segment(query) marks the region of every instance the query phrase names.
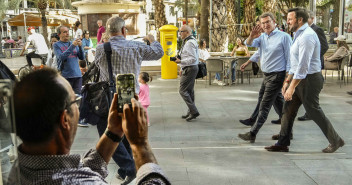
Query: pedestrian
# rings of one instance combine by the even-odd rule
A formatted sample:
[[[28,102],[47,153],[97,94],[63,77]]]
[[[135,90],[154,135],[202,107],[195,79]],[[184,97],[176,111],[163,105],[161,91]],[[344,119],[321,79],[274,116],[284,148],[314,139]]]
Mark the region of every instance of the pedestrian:
[[[60,37],[60,41],[56,42],[53,46],[54,48],[54,52],[57,58],[57,62],[59,71],[61,71],[61,75],[70,83],[76,94],[81,94],[82,82],[82,75],[79,66],[78,59],[84,60],[84,54],[81,39],[77,39],[73,41],[74,42],[69,41],[69,29],[65,26],[59,26],[57,29],[58,36]],[[87,125],[78,125],[81,126],[89,126]]]
[[[98,20],[97,22],[99,29],[98,27],[97,36],[97,43],[100,44],[102,43],[102,35],[105,31],[105,27],[103,26],[103,22],[102,20]]]
[[[284,94],[285,103],[283,109],[283,114],[281,124],[281,129],[278,141],[275,145],[265,147],[266,150],[273,152],[289,152],[290,138],[289,136],[292,131],[293,126],[299,107],[303,104],[309,116],[320,128],[330,143],[327,148],[323,149],[322,152],[327,153],[332,153],[344,145],[344,141],[337,133],[329,120],[324,113],[319,103],[319,95],[323,86],[323,77],[321,73],[320,48],[320,42],[316,33],[307,23],[309,17],[306,9],[302,8],[293,8],[288,10],[287,21],[288,27],[290,31],[295,32],[293,43],[290,52],[290,69],[288,75],[282,88],[282,94]]]
[[[144,39],[149,41],[150,45],[138,41],[126,40],[127,30],[124,20],[118,16],[114,16],[109,18],[106,24],[107,32],[110,37],[109,40],[112,52],[111,59],[113,78],[118,74],[123,74],[132,73],[136,76],[139,76],[142,61],[155,60],[159,60],[164,54],[163,49],[159,42],[155,41],[155,38],[151,35],[147,35]],[[130,145],[126,139],[124,138],[113,155],[114,161],[118,164],[119,168],[116,177],[123,181],[122,185],[130,183],[136,176],[136,172],[135,165],[131,151]],[[96,49],[96,54],[94,62],[100,70],[100,76],[99,81],[109,81],[108,63],[106,57],[103,44],[99,44]],[[99,135],[103,134],[107,127],[106,119],[102,119],[97,125]],[[136,86],[135,90],[135,94],[139,94],[139,90],[140,90],[137,77],[135,81]]]
[[[34,27],[30,27],[27,29],[27,33],[29,34],[26,44],[24,44],[22,51],[20,55],[21,56],[23,56],[25,51],[29,45],[30,44],[32,44],[35,49],[35,50],[27,54],[26,53],[26,58],[28,66],[33,67],[32,58],[41,58],[47,56],[47,55],[49,52],[47,45],[43,36],[42,34],[36,33]]]
[[[81,23],[80,21],[76,21],[75,24],[74,28],[73,29],[74,31],[73,36],[73,40],[79,39],[83,39],[82,38],[83,33],[81,27]]]
[[[140,87],[139,96],[139,100],[144,108],[144,109],[146,113],[148,126],[150,126],[150,124],[148,112],[147,110],[150,104],[149,89],[148,81],[149,82],[153,81],[152,80],[152,77],[146,72],[141,72],[138,78],[139,85]]]
[[[180,82],[180,87],[179,92],[181,96],[185,102],[188,108],[187,114],[180,116],[187,121],[190,121],[196,118],[200,115],[197,108],[195,104],[194,91],[194,86],[196,77],[198,72],[199,54],[198,45],[196,39],[192,35],[192,29],[187,25],[183,25],[180,29],[180,34],[183,41],[182,45],[177,58],[175,62],[180,65],[182,70]]]
[[[90,34],[88,30],[85,30],[83,33],[82,44],[83,50],[84,48],[85,56],[88,57],[88,51],[93,48],[93,44],[91,39],[90,38]]]
[[[329,48],[329,46],[324,32],[322,28],[321,28],[315,24],[314,25],[314,20],[315,16],[313,12],[312,11],[308,11],[309,16],[308,21],[307,20],[309,26],[315,31],[319,39],[320,45],[321,46],[320,50],[320,54],[321,66],[323,70],[324,68],[324,55],[327,51]],[[299,117],[298,118],[299,121],[302,121],[311,120],[307,114],[306,112],[303,116]]]
[[[256,136],[267,119],[270,110],[273,105],[279,116],[281,119],[282,111],[282,107],[284,102],[281,90],[285,77],[286,73],[289,69],[289,62],[290,64],[289,56],[292,39],[288,34],[279,30],[275,26],[276,19],[272,13],[266,12],[261,15],[260,18],[261,26],[259,25],[255,26],[251,32],[245,43],[248,47],[259,47],[258,54],[252,57],[245,63],[241,66],[241,70],[244,70],[246,66],[252,62],[258,62],[259,58],[261,58],[261,66],[264,76],[262,84],[259,93],[257,106],[259,111],[258,112],[254,111],[250,119],[240,120],[241,123],[248,126],[252,126],[250,132],[242,134],[238,134],[238,137],[246,141],[255,142]],[[261,33],[263,29],[265,33]]]
[[[60,37],[56,34],[58,33],[53,33],[52,35],[51,33],[50,46],[47,59],[46,66],[50,67],[57,70],[57,59],[54,52],[53,45],[60,40]]]
[[[333,31],[330,33],[330,38],[329,43],[332,44],[336,44],[336,40],[333,40],[338,37],[338,33],[339,29],[338,27],[334,27]]]

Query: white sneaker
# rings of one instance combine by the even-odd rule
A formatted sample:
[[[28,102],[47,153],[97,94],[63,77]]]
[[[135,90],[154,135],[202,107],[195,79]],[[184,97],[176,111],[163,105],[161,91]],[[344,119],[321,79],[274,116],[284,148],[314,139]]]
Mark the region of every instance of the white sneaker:
[[[221,81],[219,81],[218,84],[220,86],[226,86],[226,83],[225,83]]]
[[[218,84],[220,82],[216,79],[213,79],[215,80],[211,83],[214,83]]]

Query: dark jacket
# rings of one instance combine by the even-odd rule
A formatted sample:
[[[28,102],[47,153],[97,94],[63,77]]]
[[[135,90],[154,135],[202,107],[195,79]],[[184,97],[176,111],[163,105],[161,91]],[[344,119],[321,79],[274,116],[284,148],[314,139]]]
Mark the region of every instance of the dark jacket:
[[[325,35],[323,29],[313,23],[311,26],[311,27],[316,33],[319,39],[321,45],[320,56],[322,69],[324,69],[324,55],[327,51],[329,48],[327,40]]]

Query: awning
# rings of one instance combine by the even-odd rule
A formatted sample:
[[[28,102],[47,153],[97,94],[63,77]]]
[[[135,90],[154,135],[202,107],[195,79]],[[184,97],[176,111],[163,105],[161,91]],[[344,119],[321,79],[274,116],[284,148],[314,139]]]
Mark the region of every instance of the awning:
[[[11,26],[42,26],[41,22],[41,18],[39,13],[25,13],[25,17],[23,13],[22,13],[8,20],[8,24]],[[51,14],[46,16],[48,26],[57,26],[64,25],[70,27],[74,24],[73,23],[78,19],[76,19],[70,16],[54,14]]]

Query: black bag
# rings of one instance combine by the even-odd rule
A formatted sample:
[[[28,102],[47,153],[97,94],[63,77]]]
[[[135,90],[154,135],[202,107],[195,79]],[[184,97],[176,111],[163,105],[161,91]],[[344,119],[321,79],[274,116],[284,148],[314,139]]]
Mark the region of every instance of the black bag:
[[[257,63],[253,62],[252,63],[252,67],[254,76],[255,75],[257,75],[259,71],[259,67]]]
[[[111,58],[111,52],[112,54],[110,42],[106,42],[108,43],[104,43],[104,48],[108,64],[109,81],[105,81],[92,83],[89,83],[84,86],[82,90],[82,102],[80,108],[80,119],[86,119],[85,121],[95,126],[101,119],[107,119],[110,106],[112,101],[113,95],[115,92],[115,83],[113,79],[112,71]]]
[[[207,71],[206,64],[203,62],[199,62],[198,67],[199,69],[197,74],[196,79],[205,77],[206,75],[207,77]]]

